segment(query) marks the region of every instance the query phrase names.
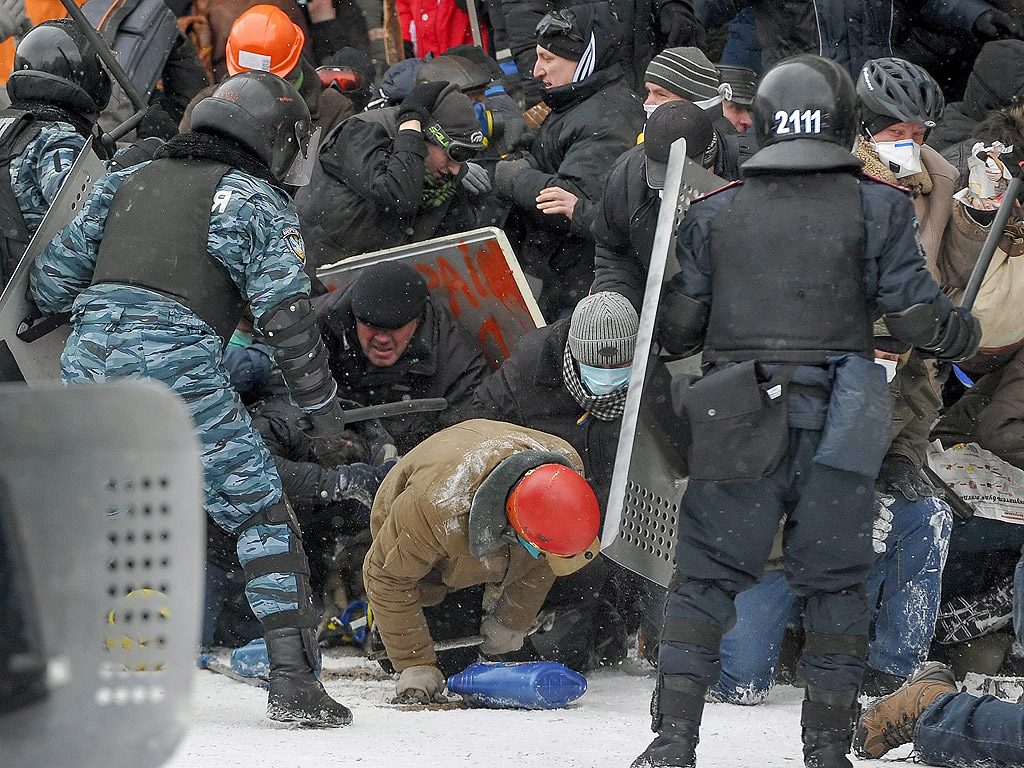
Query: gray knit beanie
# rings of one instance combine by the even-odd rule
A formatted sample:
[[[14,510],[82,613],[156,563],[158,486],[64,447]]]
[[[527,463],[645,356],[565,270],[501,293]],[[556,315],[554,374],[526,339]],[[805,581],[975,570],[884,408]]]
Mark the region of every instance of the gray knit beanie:
[[[646,70],[644,81],[656,84],[689,101],[702,101],[713,98],[719,95],[720,78],[715,67],[703,52],[697,47],[678,47],[664,50],[652,59]]]
[[[615,292],[599,292],[582,299],[574,310],[570,323],[568,342],[570,353],[577,362],[596,367],[615,367],[630,363],[633,358],[639,322],[636,311],[627,299]]]

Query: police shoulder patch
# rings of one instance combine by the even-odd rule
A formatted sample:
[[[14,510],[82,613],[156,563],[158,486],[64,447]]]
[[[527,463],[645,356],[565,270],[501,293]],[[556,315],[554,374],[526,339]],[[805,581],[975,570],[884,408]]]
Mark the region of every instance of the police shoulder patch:
[[[300,261],[304,263],[305,259],[304,241],[298,228],[291,226],[283,228],[282,235],[289,249]]]

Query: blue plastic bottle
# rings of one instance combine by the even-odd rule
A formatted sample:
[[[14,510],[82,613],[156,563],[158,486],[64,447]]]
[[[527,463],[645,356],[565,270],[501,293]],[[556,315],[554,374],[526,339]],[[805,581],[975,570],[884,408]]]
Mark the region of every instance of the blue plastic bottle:
[[[234,649],[231,654],[231,668],[239,674],[249,677],[266,679],[270,671],[270,665],[264,638],[258,638],[239,648]]]
[[[579,698],[586,692],[587,684],[585,677],[560,663],[549,661],[519,663],[480,662],[472,664],[463,671],[448,678],[447,684],[449,691],[459,694],[473,705],[494,708],[552,709],[563,707]]]

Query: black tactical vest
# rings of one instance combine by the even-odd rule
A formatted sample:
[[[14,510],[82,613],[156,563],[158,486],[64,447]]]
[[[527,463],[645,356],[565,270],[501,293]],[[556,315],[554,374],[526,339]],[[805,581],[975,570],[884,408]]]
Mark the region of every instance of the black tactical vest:
[[[0,199],[0,230],[3,236],[0,244],[0,293],[11,279],[26,249],[31,237],[11,183],[10,165],[38,135],[46,124],[35,120],[31,112],[10,108],[0,111]]]
[[[226,164],[200,159],[159,159],[126,178],[111,201],[92,283],[122,283],[159,292],[181,303],[214,328],[226,346],[241,316],[244,301],[227,268],[208,251],[209,226],[215,191],[220,180],[231,168]]]
[[[802,175],[755,176],[745,181],[730,203],[712,223],[709,241],[713,300],[705,340],[705,361],[759,360],[765,362],[821,364],[830,356],[847,353],[873,357],[873,340],[869,306],[863,282],[864,224],[858,177],[849,173],[823,173]]]

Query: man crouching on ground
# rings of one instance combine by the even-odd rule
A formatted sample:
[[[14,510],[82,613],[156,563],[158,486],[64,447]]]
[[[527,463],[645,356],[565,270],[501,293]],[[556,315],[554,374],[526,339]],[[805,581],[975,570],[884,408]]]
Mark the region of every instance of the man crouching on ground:
[[[395,690],[399,701],[427,703],[443,694],[447,676],[476,661],[478,650],[487,657],[518,651],[556,576],[571,574],[596,558],[599,547],[599,509],[594,493],[582,476],[582,460],[567,442],[548,434],[500,422],[473,419],[436,433],[408,453],[388,474],[375,497],[370,525],[373,542],[364,561],[364,580],[375,623],[394,669],[401,673]],[[478,634],[486,638],[480,647],[434,653],[433,641]],[[484,617],[484,585],[496,585],[499,595]]]

